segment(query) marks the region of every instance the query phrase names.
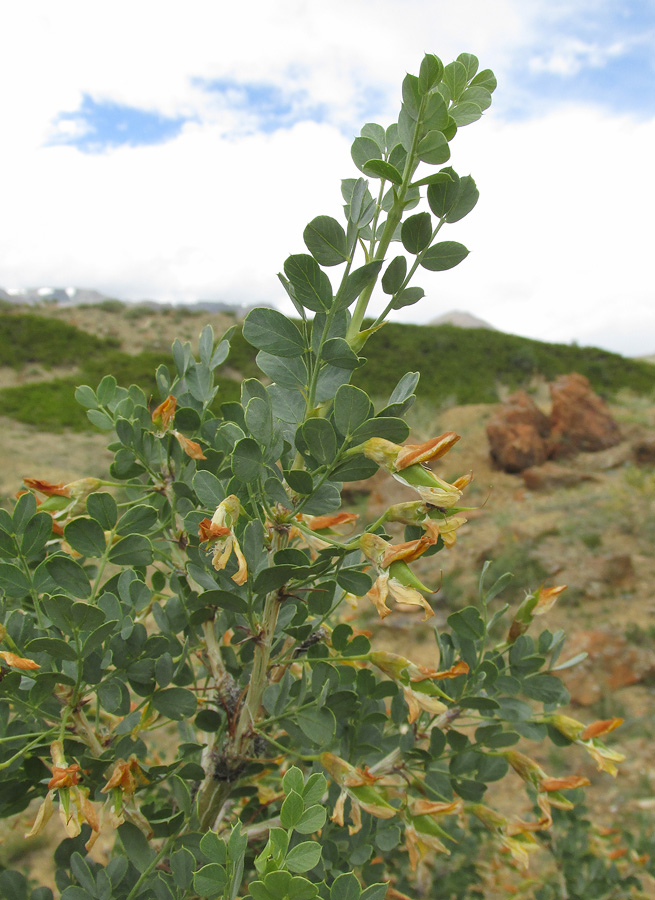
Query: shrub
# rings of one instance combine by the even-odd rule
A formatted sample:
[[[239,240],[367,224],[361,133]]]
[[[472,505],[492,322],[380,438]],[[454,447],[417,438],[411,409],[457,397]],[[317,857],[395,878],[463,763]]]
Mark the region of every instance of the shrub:
[[[468,253],[460,243],[435,239],[444,225],[464,217],[478,200],[473,178],[425,167],[447,162],[456,130],[480,117],[496,81],[469,53],[447,66],[427,54],[417,77],[406,76],[399,120],[387,129],[368,123],[351,152],[363,176],[343,182],[347,229],[329,216],[317,216],[303,232],[308,251],[286,259],[282,281],[301,319],[298,324],[274,309],[253,309],[244,320],[243,338],[257,350],[257,365],[272,383],[244,379],[238,402],[224,402],[217,417],[215,372],[227,359],[234,330],[216,344],[210,325],[202,331],[196,356],[189,344],[173,343],[173,365],[157,368],[159,403],[153,411],[141,387],[120,388],[113,374],[75,391],[92,424],[112,434],[112,481],[82,478],[63,486],[29,478],[12,514],[0,510],[3,666],[0,684],[0,815],[11,818],[40,801],[30,835],[38,834],[56,808],[66,836],[55,854],[60,900],[179,900],[198,897],[261,900],[379,900],[416,891],[431,897],[462,896],[479,881],[478,858],[507,851],[522,866],[552,822],[551,808],[571,808],[566,792],[588,781],[574,774],[552,779],[525,750],[525,741],[582,748],[609,772],[622,757],[600,740],[619,723],[614,719],[587,726],[556,712],[568,696],[556,673],[564,641],[563,633],[527,634],[563,588],[532,590],[513,611],[498,601],[508,577],[489,583],[484,567],[478,597],[451,614],[436,638],[433,665],[419,665],[398,654],[374,650],[367,636],[341,619],[342,606],[366,597],[381,617],[393,614],[396,601],[417,610],[428,624],[434,611],[411,563],[452,547],[465,512],[459,503],[468,478],[447,483],[422,464],[447,452],[459,437],[450,431],[418,446],[403,443],[410,433],[403,416],[413,402],[418,373],[404,373],[377,411],[364,391],[349,382],[372,330],[361,326],[377,280],[389,299],[384,313],[420,300],[422,290],[409,284],[416,268],[451,269]],[[343,483],[370,478],[380,467],[407,487],[408,499],[368,524],[341,509]],[[507,779],[512,791],[521,780],[539,812],[528,821],[510,821],[484,798],[489,784]],[[0,890],[13,900],[26,899],[32,886],[20,872],[2,872]],[[100,832],[117,830],[117,841],[108,858],[86,856]],[[405,524],[405,542],[394,543],[386,527]],[[421,187],[427,187],[428,211],[405,215],[421,201]],[[324,269],[343,266],[336,291]],[[36,886],[29,900],[49,899],[49,889]],[[392,239],[406,251],[387,261]]]

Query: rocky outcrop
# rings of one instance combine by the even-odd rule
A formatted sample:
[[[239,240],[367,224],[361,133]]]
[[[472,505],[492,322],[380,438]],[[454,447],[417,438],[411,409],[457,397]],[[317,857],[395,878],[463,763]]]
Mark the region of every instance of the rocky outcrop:
[[[564,458],[584,452],[600,452],[616,446],[621,440],[621,433],[605,402],[593,392],[587,378],[576,373],[559,377],[550,387],[553,409],[548,417],[535,404],[526,392],[521,390],[510,396],[486,426],[492,460],[500,468],[509,473],[516,473],[542,466],[547,460]],[[555,471],[546,473],[540,479],[540,473],[534,473],[534,482],[551,480],[556,475]]]
[[[552,402],[550,421],[549,458],[558,458],[574,455],[581,452],[597,452],[614,446],[621,441],[621,434],[618,426],[610,414],[607,404],[593,391],[587,378],[577,373],[573,373],[560,377],[549,386]]]
[[[549,424],[548,418],[538,408],[526,392],[521,390],[512,395],[489,422],[486,429],[490,447],[491,456],[497,466],[508,472],[519,472],[531,466],[538,466],[547,459]]]

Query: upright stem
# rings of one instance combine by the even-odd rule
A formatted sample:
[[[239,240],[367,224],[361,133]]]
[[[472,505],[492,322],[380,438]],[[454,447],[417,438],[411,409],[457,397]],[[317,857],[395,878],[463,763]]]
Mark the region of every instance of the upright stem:
[[[257,721],[264,691],[268,683],[268,667],[282,596],[282,589],[277,589],[266,595],[260,630],[255,647],[252,672],[245,701],[242,708],[234,738],[234,744],[239,753],[243,751],[254,735],[254,727]],[[274,532],[270,554],[271,558],[279,550],[284,548],[288,542],[288,529]]]

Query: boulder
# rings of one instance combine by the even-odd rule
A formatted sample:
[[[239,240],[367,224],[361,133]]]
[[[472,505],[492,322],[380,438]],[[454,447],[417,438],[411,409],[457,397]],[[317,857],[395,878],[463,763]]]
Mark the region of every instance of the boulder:
[[[560,458],[583,452],[594,452],[613,447],[621,441],[621,434],[618,425],[612,417],[606,403],[593,391],[587,378],[577,373],[561,376],[550,386],[552,408],[550,420],[549,458]]]
[[[487,434],[490,446],[491,457],[497,466],[507,472],[515,473],[532,466],[539,465],[545,461],[547,456],[549,427],[548,417],[540,411],[526,392],[521,390],[513,394],[499,409],[487,425]]]

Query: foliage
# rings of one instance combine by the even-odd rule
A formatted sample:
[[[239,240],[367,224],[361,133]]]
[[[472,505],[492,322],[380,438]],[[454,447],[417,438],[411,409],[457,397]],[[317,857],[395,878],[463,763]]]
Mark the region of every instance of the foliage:
[[[117,341],[113,338],[102,339],[83,332],[73,326],[48,317],[21,313],[1,315],[0,320],[0,357],[3,365],[17,368],[29,363],[39,363],[47,367],[56,366],[77,366],[80,359],[86,359],[92,354],[100,353],[117,347]]]
[[[256,364],[271,384],[247,377],[238,401],[224,402],[216,415],[216,372],[229,356],[233,328],[218,343],[207,325],[194,355],[191,345],[174,342],[171,363],[156,370],[157,407],[141,386],[120,387],[112,374],[75,392],[91,423],[111,436],[111,481],[83,477],[65,486],[27,478],[12,514],[0,509],[0,659],[0,816],[13,817],[40,802],[29,836],[39,834],[56,809],[66,836],[54,855],[61,900],[178,900],[202,897],[259,900],[376,900],[419,892],[424,896],[464,895],[477,876],[469,856],[479,833],[489,834],[492,855],[506,851],[522,866],[552,823],[552,808],[572,808],[565,791],[589,782],[576,774],[552,779],[527,752],[530,742],[583,749],[608,773],[623,757],[600,741],[620,720],[584,724],[556,713],[568,696],[555,672],[576,660],[561,661],[564,633],[527,633],[556,600],[562,587],[533,589],[513,611],[499,600],[509,576],[490,583],[484,566],[478,598],[450,615],[436,637],[433,666],[372,648],[367,636],[343,620],[343,607],[365,596],[385,618],[399,602],[422,613],[425,623],[435,614],[411,563],[452,547],[465,517],[460,501],[469,477],[447,483],[426,465],[446,454],[459,437],[451,432],[412,446],[403,416],[414,401],[418,373],[383,379],[388,397],[377,410],[366,392],[349,383],[367,341],[391,310],[419,301],[423,290],[409,284],[418,267],[442,271],[464,260],[468,250],[438,233],[471,211],[478,197],[473,179],[445,167],[457,129],[481,117],[496,81],[469,53],[446,67],[432,54],[404,82],[401,115],[388,129],[367,123],[351,151],[362,177],[343,182],[347,228],[328,216],[316,217],[303,232],[308,252],[289,256],[280,279],[300,319],[257,308],[245,320],[242,337],[258,351]],[[380,467],[408,488],[408,499],[366,525],[341,509],[343,484],[370,477]],[[509,819],[485,801],[488,785],[507,779],[513,787],[521,780],[539,812],[527,821]],[[0,890],[10,900],[47,900],[51,893],[13,870],[0,874]],[[386,310],[370,328],[362,327],[368,304],[378,282],[388,298]],[[87,856],[99,834],[117,832],[109,859]],[[392,534],[404,524],[405,541],[394,544]],[[334,284],[325,270],[343,267]]]

